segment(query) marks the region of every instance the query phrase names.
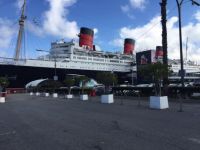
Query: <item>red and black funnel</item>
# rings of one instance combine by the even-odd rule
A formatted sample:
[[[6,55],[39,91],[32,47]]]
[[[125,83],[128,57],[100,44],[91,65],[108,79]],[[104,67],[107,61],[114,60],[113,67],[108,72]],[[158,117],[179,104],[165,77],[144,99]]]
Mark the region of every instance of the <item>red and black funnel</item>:
[[[126,38],[124,41],[124,54],[131,55],[133,54],[135,47],[135,40],[134,39]]]
[[[84,27],[83,26],[80,30],[79,39],[79,46],[81,47],[85,46],[87,48],[85,49],[89,49],[92,50],[93,48],[93,41],[94,31],[91,29]]]

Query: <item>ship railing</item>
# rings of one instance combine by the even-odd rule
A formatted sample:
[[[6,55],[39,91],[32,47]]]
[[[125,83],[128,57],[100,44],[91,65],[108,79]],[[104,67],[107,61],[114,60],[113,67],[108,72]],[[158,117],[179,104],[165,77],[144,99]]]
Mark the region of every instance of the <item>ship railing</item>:
[[[0,63],[3,64],[8,64],[6,65],[10,64],[14,65],[18,64],[22,64],[25,63],[26,60],[24,59],[14,60],[16,59],[4,57],[0,57]]]

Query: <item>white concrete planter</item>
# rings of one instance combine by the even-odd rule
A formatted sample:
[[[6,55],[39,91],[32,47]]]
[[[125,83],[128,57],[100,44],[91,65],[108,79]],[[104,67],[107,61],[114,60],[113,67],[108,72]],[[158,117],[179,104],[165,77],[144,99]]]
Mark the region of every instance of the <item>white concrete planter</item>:
[[[45,95],[44,93],[45,97],[49,97],[49,93],[45,93]]]
[[[5,103],[5,97],[0,97],[0,103]]]
[[[114,103],[113,94],[110,94],[106,95],[102,95],[101,98],[101,103],[108,103],[106,104]]]
[[[169,108],[168,99],[168,97],[166,96],[150,96],[150,108],[157,109],[165,109]]]
[[[32,92],[30,92],[30,96],[34,95],[34,93]]]
[[[82,101],[88,100],[88,95],[86,94],[82,94],[84,95],[80,95],[80,100],[84,100]]]
[[[40,96],[40,93],[38,92],[36,92],[36,96]]]
[[[71,94],[67,94],[69,95],[65,95],[65,98],[69,99],[73,98],[73,95]]]
[[[53,98],[57,98],[58,96],[58,94],[57,93],[53,93]]]

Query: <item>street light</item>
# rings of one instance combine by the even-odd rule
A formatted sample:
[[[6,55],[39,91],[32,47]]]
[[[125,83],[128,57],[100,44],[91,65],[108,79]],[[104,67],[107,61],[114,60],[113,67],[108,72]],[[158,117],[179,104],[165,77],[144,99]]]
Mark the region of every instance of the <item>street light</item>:
[[[133,85],[133,68],[129,71],[131,71],[131,85]]]
[[[53,77],[56,82],[58,79],[58,78],[56,70],[56,56],[54,56],[54,60],[55,64],[54,67],[55,65],[54,70],[54,77]],[[36,49],[36,51],[45,52],[50,53],[50,51],[40,49]]]
[[[178,8],[179,25],[179,32],[180,48],[180,58],[181,68],[180,73],[181,79],[182,91],[184,88],[184,80],[185,72],[183,64],[183,58],[182,43],[182,29],[181,14],[181,7],[183,3],[184,0],[176,0],[176,1]],[[200,6],[200,4],[194,0],[189,0],[193,3],[191,4],[194,5]],[[183,111],[182,108],[182,99],[180,99],[180,110],[178,111],[182,112]]]
[[[114,77],[114,68],[111,72]],[[113,82],[113,88],[114,86],[114,80]]]
[[[192,5],[195,5],[200,6],[200,3],[197,2],[193,0],[190,1],[192,1]]]

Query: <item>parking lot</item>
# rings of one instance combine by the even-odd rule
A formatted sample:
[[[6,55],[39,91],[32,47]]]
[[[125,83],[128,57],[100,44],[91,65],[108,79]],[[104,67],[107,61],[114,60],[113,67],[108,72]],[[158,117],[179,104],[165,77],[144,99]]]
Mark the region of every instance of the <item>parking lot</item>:
[[[0,150],[135,150],[200,150],[200,103],[190,102],[192,103],[184,103],[184,112],[178,112],[179,108],[178,100],[169,103],[170,108],[165,110],[153,110],[148,107],[149,103],[147,98],[142,98],[140,107],[138,104],[138,98],[126,97],[115,97],[115,104],[100,104],[100,97],[90,97],[90,101],[80,101],[78,97],[68,100],[61,97],[59,98],[51,98],[31,96],[27,94],[15,94],[13,95],[9,95],[5,104],[0,104]],[[120,104],[123,99],[123,105]]]

